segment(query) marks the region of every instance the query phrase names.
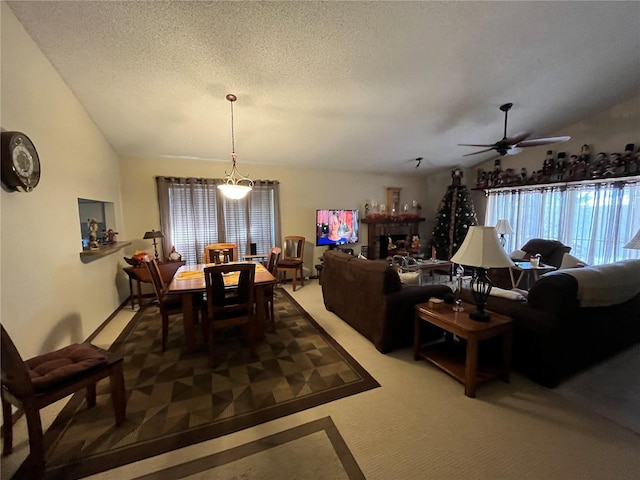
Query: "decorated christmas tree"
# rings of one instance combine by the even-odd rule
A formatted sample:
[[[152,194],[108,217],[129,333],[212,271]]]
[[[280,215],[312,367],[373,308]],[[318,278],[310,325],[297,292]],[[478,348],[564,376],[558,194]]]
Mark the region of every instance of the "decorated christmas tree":
[[[478,224],[476,214],[467,186],[461,185],[462,173],[461,169],[453,169],[452,174],[452,184],[448,188],[439,205],[431,240],[431,247],[435,249],[436,258],[442,260],[449,260],[461,245],[470,227]]]

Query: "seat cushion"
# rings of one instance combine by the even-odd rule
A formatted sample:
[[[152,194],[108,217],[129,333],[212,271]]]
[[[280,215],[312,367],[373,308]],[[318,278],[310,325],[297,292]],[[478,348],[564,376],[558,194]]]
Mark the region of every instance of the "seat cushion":
[[[287,268],[288,267],[297,267],[303,264],[304,263],[300,260],[294,259],[283,259],[278,262],[277,266],[282,268],[283,267]]]
[[[32,383],[36,391],[48,388],[82,372],[86,371],[107,362],[107,357],[102,351],[90,344],[85,343],[83,344],[73,344],[56,351],[47,353],[30,359],[25,361],[31,378]]]

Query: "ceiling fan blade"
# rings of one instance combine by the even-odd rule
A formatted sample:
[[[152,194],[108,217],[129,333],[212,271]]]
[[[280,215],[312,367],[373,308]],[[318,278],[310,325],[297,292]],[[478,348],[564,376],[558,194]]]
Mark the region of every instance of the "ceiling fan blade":
[[[458,146],[466,146],[483,147],[487,148],[491,147],[493,148],[496,145],[494,144],[458,144]]]
[[[504,139],[502,142],[509,145],[516,145],[528,138],[531,134],[530,132],[520,132],[514,136],[513,137]]]
[[[474,155],[487,152],[494,150],[494,148],[492,147],[486,149],[474,152],[463,155],[463,156],[467,156]]]
[[[527,147],[544,145],[556,143],[561,143],[570,140],[571,136],[561,136],[557,137],[552,137],[532,139],[521,141],[513,146],[520,147]]]

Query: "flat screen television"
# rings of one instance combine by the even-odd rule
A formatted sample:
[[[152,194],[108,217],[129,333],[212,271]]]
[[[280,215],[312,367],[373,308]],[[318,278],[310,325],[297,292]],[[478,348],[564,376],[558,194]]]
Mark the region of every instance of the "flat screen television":
[[[354,244],[358,242],[359,238],[358,230],[359,226],[358,219],[358,210],[341,210],[319,209],[316,212],[316,246],[350,244]]]

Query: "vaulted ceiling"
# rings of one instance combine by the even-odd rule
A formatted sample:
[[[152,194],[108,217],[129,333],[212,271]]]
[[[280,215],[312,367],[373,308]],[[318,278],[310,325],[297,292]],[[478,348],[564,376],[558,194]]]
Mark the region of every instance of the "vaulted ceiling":
[[[228,161],[231,148],[230,105],[224,95],[234,92],[235,142],[239,165],[256,163],[313,168],[420,173],[456,166],[469,167],[496,156],[493,152],[463,158],[474,149],[458,143],[492,143],[502,139],[504,117],[498,106],[509,101],[515,105],[509,115],[509,136],[526,130],[534,137],[562,134],[561,129],[640,93],[640,2],[350,2],[8,1],[9,7],[63,78],[116,151],[123,156],[163,156]],[[419,170],[414,170],[416,157],[423,157]]]

